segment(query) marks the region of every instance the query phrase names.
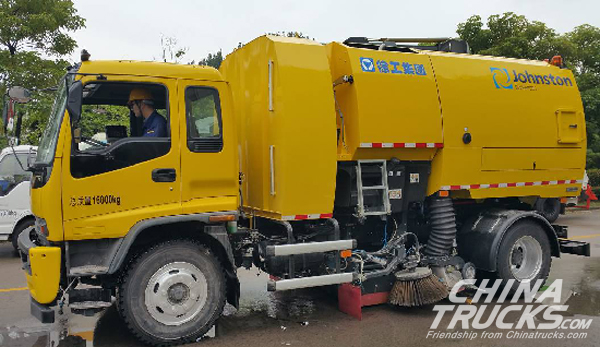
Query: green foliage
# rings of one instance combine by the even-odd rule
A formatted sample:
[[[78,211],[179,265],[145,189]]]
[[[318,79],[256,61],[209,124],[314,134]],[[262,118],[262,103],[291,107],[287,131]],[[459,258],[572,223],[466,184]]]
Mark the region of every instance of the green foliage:
[[[600,169],[589,169],[588,168],[587,173],[589,179],[589,183],[587,183],[593,187],[600,187]]]
[[[564,37],[557,35],[554,29],[548,27],[542,22],[528,20],[523,16],[509,12],[502,15],[493,15],[488,18],[487,27],[485,27],[480,16],[476,15],[471,17],[464,23],[458,25],[457,32],[461,38],[469,43],[472,53],[478,54],[510,57],[517,58],[543,60],[559,54],[564,57],[571,56],[573,51],[573,44]]]
[[[86,138],[92,138],[93,135],[105,132],[105,125],[121,125],[127,127],[127,132],[128,134],[130,125],[129,120],[129,109],[124,106],[102,105],[84,105],[83,111],[79,126],[81,129],[82,136]]]
[[[0,92],[3,96],[11,86],[22,86],[32,90],[32,101],[26,105],[19,106],[17,111],[24,115],[21,143],[37,144],[47,121],[48,115],[52,106],[55,94],[50,89],[58,84],[59,79],[65,72],[69,63],[59,57],[71,53],[76,46],[75,40],[70,37],[68,33],[84,27],[85,20],[77,15],[72,0],[0,0]],[[6,144],[6,136],[1,136],[0,141],[0,147]],[[58,56],[56,60],[41,58],[45,56]]]
[[[222,50],[219,50],[216,54],[209,53],[207,57],[203,59],[198,62],[198,65],[210,66],[215,68],[218,69],[223,60]],[[192,64],[194,63],[193,61]]]
[[[67,31],[75,31],[85,26],[85,20],[76,14],[76,10],[71,0],[1,0],[0,5],[0,43],[7,48],[11,56],[22,49],[35,50],[54,55],[64,55],[72,52],[76,46],[75,40],[68,35]]]
[[[566,66],[574,72],[580,92],[586,117],[588,145],[587,168],[600,168],[600,28],[589,25],[582,25],[563,35],[557,34],[554,29],[548,27],[542,22],[528,20],[523,16],[509,12],[501,15],[491,15],[484,26],[481,16],[474,15],[465,22],[458,25],[457,32],[461,38],[469,43],[472,53],[479,54],[539,60],[548,59],[556,55],[562,55]]]

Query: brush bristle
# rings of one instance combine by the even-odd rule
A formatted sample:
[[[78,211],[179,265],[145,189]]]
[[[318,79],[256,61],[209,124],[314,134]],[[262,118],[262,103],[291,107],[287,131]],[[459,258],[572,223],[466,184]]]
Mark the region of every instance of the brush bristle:
[[[411,281],[403,281],[397,280],[394,285],[389,295],[388,303],[399,306],[410,307],[420,306],[435,303],[447,297],[449,292],[446,286],[435,275],[431,275],[424,278]]]

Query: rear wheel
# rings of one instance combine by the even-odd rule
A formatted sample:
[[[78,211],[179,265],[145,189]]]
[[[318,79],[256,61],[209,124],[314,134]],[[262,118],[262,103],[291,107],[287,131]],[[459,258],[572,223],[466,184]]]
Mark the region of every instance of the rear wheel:
[[[544,199],[540,198],[537,202],[535,207],[538,212],[546,219],[552,224],[560,216],[561,206],[560,200],[556,198],[548,198]]]
[[[119,311],[131,331],[140,339],[150,345],[161,346],[192,342],[206,333],[213,325],[222,312],[225,302],[226,285],[222,269],[216,257],[205,247],[192,241],[178,240],[159,244],[134,260],[126,271],[119,292]]]
[[[551,262],[551,248],[547,235],[540,225],[532,221],[521,221],[512,226],[507,232],[502,241],[500,247],[497,262],[497,274],[506,284],[509,279],[515,280],[512,286],[513,291],[518,287],[520,283],[531,281],[534,285],[539,278],[545,282],[549,274]]]

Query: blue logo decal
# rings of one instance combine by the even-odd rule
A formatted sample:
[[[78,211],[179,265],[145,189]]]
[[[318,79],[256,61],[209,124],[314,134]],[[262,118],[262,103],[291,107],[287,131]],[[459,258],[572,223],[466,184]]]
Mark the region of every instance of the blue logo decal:
[[[494,83],[497,89],[513,89],[513,83],[512,85],[511,77],[507,69],[503,68],[497,68],[491,67],[490,69],[493,74],[492,76],[493,78]]]
[[[374,62],[372,58],[367,58],[361,57],[360,60],[362,70],[366,72],[375,72],[375,66]]]
[[[360,57],[360,62],[362,71],[369,72],[377,72],[387,74],[389,73],[394,74],[420,76],[427,76],[427,73],[424,64],[414,64],[405,62],[378,60],[375,62],[373,58]]]
[[[568,77],[563,77],[550,74],[546,75],[538,74],[531,74],[526,70],[523,72],[519,72],[515,70],[512,70],[512,76],[506,68],[502,68],[490,67],[494,83],[497,89],[522,90],[534,90],[535,85],[548,85],[568,87],[573,87],[573,81]]]

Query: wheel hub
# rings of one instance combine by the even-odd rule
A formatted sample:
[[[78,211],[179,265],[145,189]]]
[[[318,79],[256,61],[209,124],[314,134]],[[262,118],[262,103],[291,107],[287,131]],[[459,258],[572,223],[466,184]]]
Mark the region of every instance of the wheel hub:
[[[146,308],[151,316],[158,322],[167,325],[181,325],[193,319],[197,316],[205,305],[208,293],[208,287],[206,279],[204,275],[195,265],[185,262],[174,262],[166,265],[156,271],[146,285],[145,296],[144,300]]]
[[[513,265],[517,267],[519,269],[523,262],[523,248],[519,247],[519,248],[513,250],[512,259],[511,261]]]
[[[521,282],[535,279],[541,270],[543,253],[541,245],[536,239],[531,236],[523,236],[515,241],[511,250],[509,260],[510,258],[510,269],[515,279]]]
[[[170,302],[175,304],[179,304],[189,298],[190,288],[185,285],[186,284],[179,283],[170,287],[167,292],[168,294],[168,298]]]

